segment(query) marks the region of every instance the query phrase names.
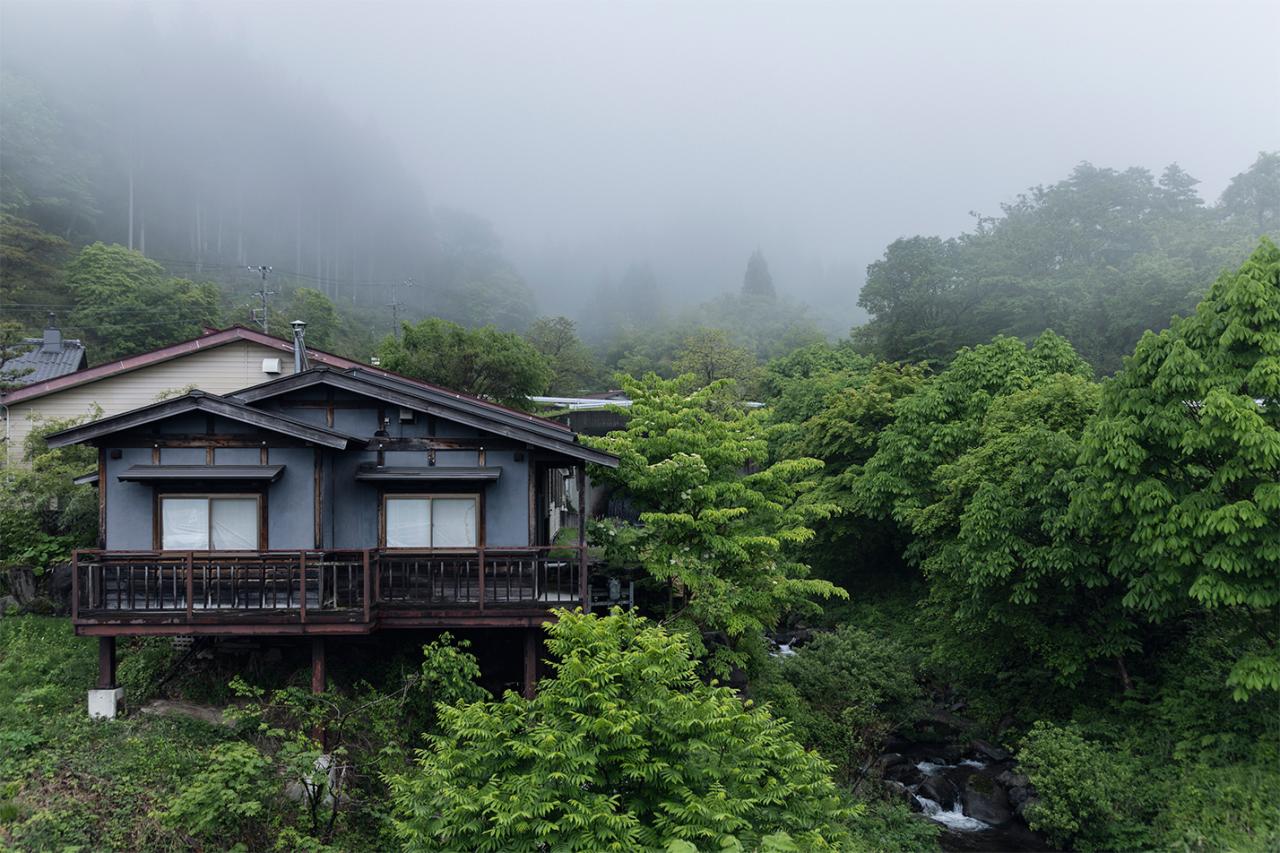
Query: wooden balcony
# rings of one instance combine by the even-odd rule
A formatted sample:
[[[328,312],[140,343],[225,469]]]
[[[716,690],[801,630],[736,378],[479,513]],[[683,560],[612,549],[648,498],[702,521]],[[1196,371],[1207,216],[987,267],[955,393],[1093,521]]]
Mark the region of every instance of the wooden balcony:
[[[599,577],[593,590],[589,549],[575,545],[533,548],[451,551],[352,550],[241,552],[143,552],[77,551],[73,558],[73,623],[80,634],[324,634],[367,633],[378,628],[511,626],[537,626],[551,609],[626,604],[621,587]]]

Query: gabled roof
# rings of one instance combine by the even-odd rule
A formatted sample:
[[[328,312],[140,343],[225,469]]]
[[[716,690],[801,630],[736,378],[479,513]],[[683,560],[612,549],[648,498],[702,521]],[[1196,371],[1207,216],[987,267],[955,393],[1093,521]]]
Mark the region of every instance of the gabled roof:
[[[54,448],[80,443],[143,426],[190,412],[205,412],[323,446],[344,449],[352,442],[360,442],[358,438],[273,413],[256,409],[234,399],[195,390],[181,396],[53,433],[47,437],[47,446]]]
[[[250,341],[291,356],[293,351],[292,342],[237,325],[221,330],[209,330],[199,337],[73,372],[43,381],[38,381],[3,395],[3,403],[10,405],[170,360],[196,352],[240,341]],[[307,355],[312,362],[346,368],[360,366],[355,361],[308,348]]]
[[[48,346],[43,338],[25,338],[24,342],[30,349],[4,362],[4,372],[8,380],[24,387],[65,375],[81,369],[86,364],[86,351],[81,341],[74,339],[59,339],[56,346]]]
[[[318,367],[235,392],[234,398],[252,404],[306,388],[324,386],[372,398],[393,405],[433,415],[567,456],[611,467],[619,465],[615,456],[579,444],[573,431],[561,423],[520,413],[476,399],[380,371],[375,372],[363,367],[347,370]]]

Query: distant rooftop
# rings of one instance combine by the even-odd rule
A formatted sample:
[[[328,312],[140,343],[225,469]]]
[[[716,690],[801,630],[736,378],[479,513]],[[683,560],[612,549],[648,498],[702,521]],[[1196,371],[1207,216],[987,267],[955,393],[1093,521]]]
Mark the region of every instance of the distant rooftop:
[[[24,343],[30,346],[29,350],[4,362],[3,375],[4,381],[19,387],[53,379],[79,370],[87,365],[87,354],[84,346],[79,339],[64,339],[60,329],[52,324],[45,329],[42,338],[24,338]]]

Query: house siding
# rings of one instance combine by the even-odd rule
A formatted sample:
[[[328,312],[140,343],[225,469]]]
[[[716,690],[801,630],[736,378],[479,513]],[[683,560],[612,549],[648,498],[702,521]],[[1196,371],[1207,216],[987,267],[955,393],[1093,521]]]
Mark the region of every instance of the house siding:
[[[21,464],[25,441],[35,424],[35,418],[61,420],[92,415],[98,405],[104,416],[121,413],[154,403],[163,395],[178,392],[191,386],[215,394],[226,394],[269,380],[277,375],[262,373],[262,359],[280,358],[281,376],[293,373],[293,365],[289,354],[251,341],[235,341],[205,350],[200,350],[162,362],[14,404],[10,407],[7,426],[9,439],[5,447],[5,464]]]

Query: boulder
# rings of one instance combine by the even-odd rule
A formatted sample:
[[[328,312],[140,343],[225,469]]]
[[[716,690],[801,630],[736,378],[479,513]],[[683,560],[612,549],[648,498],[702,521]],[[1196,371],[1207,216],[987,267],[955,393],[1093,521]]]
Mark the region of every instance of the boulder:
[[[26,607],[36,596],[35,570],[29,566],[13,566],[8,569],[8,582],[9,590],[20,606]]]
[[[16,597],[11,595],[0,596],[0,618],[13,613],[15,614],[19,612],[20,606]]]
[[[1033,795],[1033,790],[1028,786],[1015,786],[1008,789],[1008,799],[1012,806],[1017,807],[1021,805]]]
[[[905,785],[897,782],[890,781],[885,783],[885,790],[889,795],[891,799],[899,799],[913,811],[918,812],[922,811],[922,807],[920,803]]]
[[[48,583],[49,594],[54,603],[58,615],[66,615],[70,613],[71,607],[72,583],[72,573],[73,569],[71,563],[65,563],[51,568]]]
[[[907,786],[918,785],[924,780],[924,775],[916,766],[910,763],[905,762],[892,765],[882,771],[882,777],[887,780],[895,781]]]
[[[1014,807],[1013,811],[1016,816],[1025,820],[1026,810],[1038,802],[1038,799],[1033,793]]]
[[[987,774],[975,773],[968,780],[963,792],[962,801],[964,813],[973,818],[998,827],[1008,824],[1014,817],[1005,789]]]
[[[917,790],[919,796],[935,801],[945,810],[949,809],[956,801],[959,792],[954,783],[942,775],[929,775],[924,778]]]
[[[1023,774],[1017,773],[1011,770],[1005,770],[996,776],[996,781],[1007,788],[1011,788],[1025,787],[1029,785],[1029,778]]]
[[[888,752],[883,754],[876,760],[875,765],[882,773],[892,766],[905,763],[906,759],[902,754],[894,752]]]
[[[983,740],[974,740],[970,746],[971,751],[981,759],[985,759],[992,762],[1001,762],[1009,760],[1012,756],[1007,750]]]

